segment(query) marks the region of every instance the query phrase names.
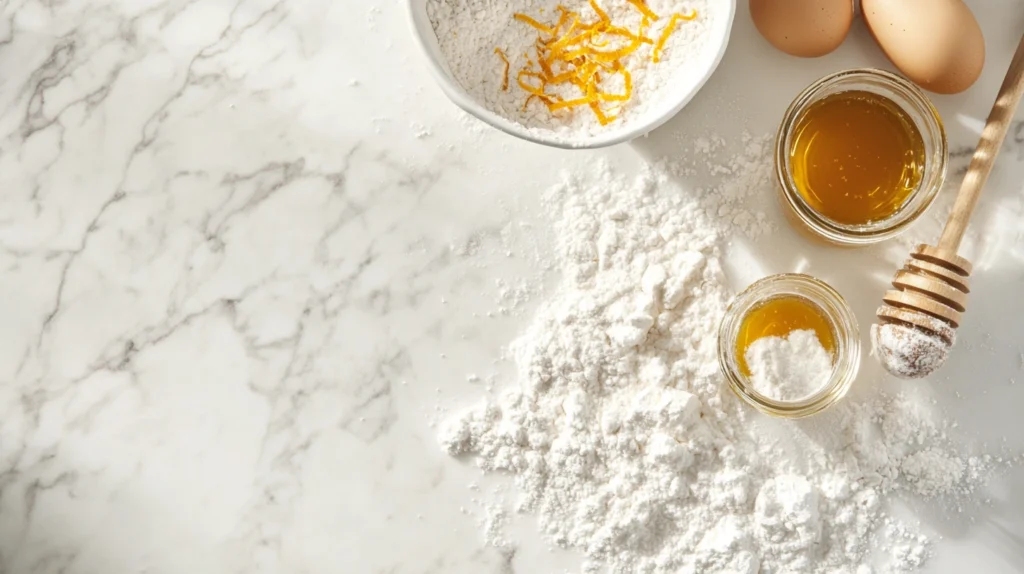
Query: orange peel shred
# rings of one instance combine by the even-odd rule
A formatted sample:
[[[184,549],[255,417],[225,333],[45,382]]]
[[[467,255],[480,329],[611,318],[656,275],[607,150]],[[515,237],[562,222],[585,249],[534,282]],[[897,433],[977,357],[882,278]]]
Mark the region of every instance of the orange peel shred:
[[[498,55],[503,62],[504,66],[503,74],[502,89],[504,91],[508,91],[509,87],[509,81],[510,63],[507,57],[503,51],[499,48],[495,48],[494,53]]]
[[[626,0],[631,4],[639,10],[643,16],[652,20],[658,20],[659,16],[654,13],[646,4],[645,0]]]
[[[552,111],[572,107],[589,104],[597,101],[597,96],[587,96],[585,97],[571,100],[567,100],[554,103],[549,106]]]
[[[656,63],[660,61],[661,56],[664,45],[674,30],[677,23],[681,20],[687,21],[694,20],[697,16],[697,12],[693,9],[689,14],[685,15],[677,13],[673,14],[661,34],[652,51],[652,62]]]
[[[554,35],[554,31],[551,27],[546,26],[529,16],[521,13],[515,13],[513,16],[514,19],[527,24],[546,34],[550,35]]]
[[[524,112],[535,99],[541,102],[553,113],[585,106],[591,110],[601,125],[607,125],[618,118],[624,104],[633,97],[633,77],[622,61],[646,44],[651,45],[652,62],[659,62],[666,42],[680,21],[696,19],[695,10],[685,15],[677,13],[672,15],[655,42],[645,34],[651,22],[661,18],[649,8],[646,0],[625,0],[641,13],[642,19],[636,31],[613,24],[611,16],[594,0],[586,0],[597,17],[597,21],[585,22],[580,13],[558,4],[558,20],[549,25],[523,13],[515,13],[512,18],[537,30],[538,36],[531,49],[534,55],[524,54],[525,66],[516,73],[516,83],[528,95],[522,107]],[[500,48],[494,49],[505,65],[502,89],[508,91],[510,68],[508,58]],[[605,91],[608,81],[616,76],[621,77],[621,87],[614,92]]]

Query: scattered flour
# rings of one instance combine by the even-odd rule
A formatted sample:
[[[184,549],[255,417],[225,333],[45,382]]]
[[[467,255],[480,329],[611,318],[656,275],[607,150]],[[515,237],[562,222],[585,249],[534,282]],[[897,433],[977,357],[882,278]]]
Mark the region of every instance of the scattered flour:
[[[670,162],[659,162],[657,168],[678,177],[689,178],[702,172],[707,175],[716,176],[716,186],[696,189],[693,194],[700,196],[700,203],[705,213],[732,234],[753,238],[775,231],[777,227],[769,218],[763,209],[765,205],[775,206],[775,199],[766,191],[775,189],[773,152],[774,148],[774,138],[769,136],[757,137],[745,134],[742,139],[742,151],[725,161],[719,159],[726,142],[721,136],[698,137],[683,156]]]
[[[793,401],[809,397],[821,389],[829,380],[833,367],[833,361],[828,351],[824,348],[813,330],[796,330],[783,337],[763,337],[750,344],[744,356],[751,373],[750,382],[754,389],[763,395],[776,400]]]
[[[770,554],[779,567],[786,571],[812,571],[815,557],[811,550],[821,542],[822,529],[818,491],[804,476],[784,474],[768,479],[760,489],[755,500],[754,515],[755,533],[763,549]]]
[[[584,572],[861,574],[913,571],[930,554],[925,536],[886,514],[886,499],[897,490],[924,497],[955,497],[972,491],[992,465],[990,459],[957,454],[947,438],[945,425],[920,401],[901,395],[847,400],[810,419],[791,421],[769,418],[743,405],[725,386],[716,361],[716,329],[731,295],[724,282],[719,244],[745,226],[749,218],[717,217],[724,204],[739,216],[747,183],[725,183],[734,193],[686,194],[675,187],[668,171],[652,167],[636,179],[625,179],[602,167],[584,179],[572,176],[548,194],[547,202],[556,219],[557,255],[563,281],[511,349],[519,374],[517,383],[444,422],[439,439],[448,454],[471,458],[484,471],[512,474],[520,496],[513,510],[537,515],[541,531],[555,544],[585,554]],[[486,538],[510,552],[500,529],[507,516],[490,509]],[[744,156],[746,164],[757,165],[766,160]]]
[[[632,76],[632,97],[622,111],[620,119],[602,127],[592,112],[584,106],[556,116],[535,99],[523,108],[530,94],[517,84],[515,76],[531,57],[538,33],[535,28],[514,20],[513,15],[519,11],[544,22],[557,20],[558,6],[563,5],[589,19],[597,17],[585,0],[427,0],[427,12],[449,71],[460,85],[477,101],[493,112],[548,137],[569,141],[581,141],[603,131],[617,130],[642,117],[696,75],[701,75],[705,61],[704,52],[716,49],[708,40],[714,19],[724,17],[719,3],[708,0],[646,0],[650,10],[665,16],[651,24],[647,31],[649,37],[658,38],[674,12],[686,14],[695,9],[699,15],[696,20],[678,23],[665,45],[660,62],[651,62],[651,45],[647,44],[621,60]],[[632,30],[639,29],[642,14],[626,0],[603,0],[598,3],[616,25]],[[493,51],[499,47],[508,57],[510,69],[509,90],[502,90],[504,64]],[[624,87],[608,86],[608,92],[620,92]]]
[[[926,495],[933,495],[948,492],[960,482],[965,472],[965,465],[962,459],[954,454],[931,448],[926,448],[907,457],[902,461],[901,469],[908,480],[919,493]]]

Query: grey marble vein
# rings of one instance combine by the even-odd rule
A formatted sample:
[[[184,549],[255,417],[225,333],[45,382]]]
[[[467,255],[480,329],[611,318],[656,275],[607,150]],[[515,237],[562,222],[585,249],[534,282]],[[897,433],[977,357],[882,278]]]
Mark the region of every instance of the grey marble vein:
[[[502,349],[529,321],[529,311],[509,312],[496,285],[513,285],[541,296],[550,277],[551,228],[539,196],[565,168],[584,169],[607,158],[633,169],[645,147],[670,158],[713,111],[713,92],[643,142],[600,152],[558,153],[511,139],[470,119],[444,99],[423,66],[400,2],[306,0],[8,0],[0,9],[0,573],[27,574],[490,573],[576,571],[579,558],[553,554],[539,538],[505,550],[481,546],[483,505],[513,496],[505,480],[488,478],[443,456],[435,443],[436,423],[449,410],[481,397],[480,378],[510,374]],[[733,47],[708,90],[739,102],[741,110],[713,129],[770,133],[781,109],[810,76],[793,68],[778,74],[746,21],[738,21]],[[954,174],[969,162],[974,128],[1001,74],[987,70],[980,86],[964,98],[937,101],[950,127]],[[1017,122],[1007,142],[1008,161],[996,175],[995,201],[978,215],[983,225],[1019,212],[1024,123]],[[1013,34],[999,16],[1020,3],[1001,0],[978,10],[995,61]],[[848,52],[823,66],[885,64]],[[742,87],[751,76],[779,88],[754,95]],[[999,248],[1015,258],[1024,252],[1015,244]]]

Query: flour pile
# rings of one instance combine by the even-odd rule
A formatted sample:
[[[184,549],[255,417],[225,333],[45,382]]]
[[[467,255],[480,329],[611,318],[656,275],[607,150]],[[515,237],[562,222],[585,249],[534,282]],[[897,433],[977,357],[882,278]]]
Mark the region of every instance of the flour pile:
[[[603,0],[596,3],[620,30],[644,29],[648,39],[659,39],[672,20],[669,15],[697,13],[697,19],[675,24],[665,43],[658,64],[652,61],[653,42],[622,58],[621,62],[631,75],[631,97],[624,105],[619,119],[603,127],[587,105],[553,112],[517,81],[518,72],[536,59],[537,28],[514,19],[515,13],[522,13],[546,25],[557,22],[561,6],[580,13],[586,21],[597,19],[598,15],[586,0],[426,0],[427,12],[449,71],[467,93],[491,112],[520,124],[540,135],[569,142],[584,140],[598,133],[619,129],[643,117],[656,106],[663,105],[666,97],[685,90],[702,76],[712,51],[718,49],[708,41],[715,19],[724,17],[721,3],[705,0],[647,0],[645,6],[661,17],[642,26],[644,17],[635,4],[625,0]],[[495,52],[496,47],[502,51],[510,64],[506,90],[503,62]],[[624,93],[625,85],[608,87],[610,93]],[[526,77],[527,85],[534,86],[537,80]],[[616,75],[606,74],[606,82]]]
[[[915,570],[929,554],[925,538],[884,514],[884,496],[900,488],[924,496],[960,495],[973,489],[991,463],[985,458],[960,457],[948,444],[943,426],[907,396],[882,397],[870,402],[847,401],[812,419],[797,422],[768,419],[738,402],[723,382],[716,360],[716,329],[730,297],[720,265],[719,240],[736,232],[720,223],[721,200],[737,190],[700,194],[698,201],[677,189],[663,170],[651,169],[633,181],[604,169],[590,179],[571,178],[550,192],[547,201],[557,218],[557,253],[564,281],[512,348],[521,380],[503,393],[445,422],[439,439],[449,454],[471,456],[483,470],[511,473],[521,494],[516,510],[537,515],[543,532],[557,545],[585,554],[584,572],[705,573],[867,573],[872,550],[882,549],[884,571]],[[741,161],[758,169],[770,161],[765,147],[755,144]],[[756,217],[730,217],[726,219],[749,229]]]

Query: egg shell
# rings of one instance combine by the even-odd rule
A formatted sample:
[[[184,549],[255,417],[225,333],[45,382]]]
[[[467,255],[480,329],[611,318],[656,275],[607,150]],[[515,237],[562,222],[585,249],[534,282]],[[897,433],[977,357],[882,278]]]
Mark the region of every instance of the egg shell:
[[[962,92],[971,86],[981,74],[985,59],[985,45],[981,29],[972,12],[961,0],[862,0],[861,7],[866,24],[885,54],[902,73],[926,90],[946,94]]]
[[[801,57],[818,57],[830,53],[838,47],[846,37],[851,27],[854,16],[854,0],[750,0],[749,5],[751,16],[756,28],[767,41],[780,50],[788,54]]]

